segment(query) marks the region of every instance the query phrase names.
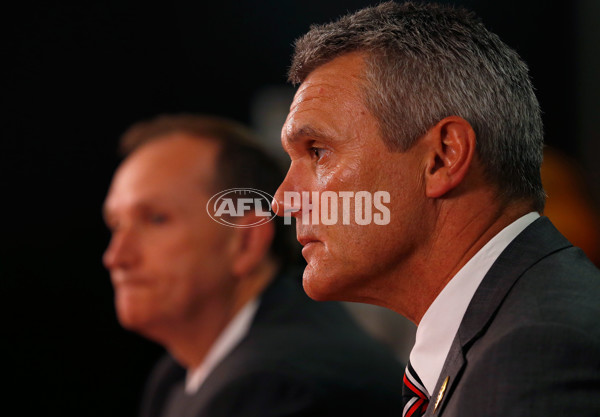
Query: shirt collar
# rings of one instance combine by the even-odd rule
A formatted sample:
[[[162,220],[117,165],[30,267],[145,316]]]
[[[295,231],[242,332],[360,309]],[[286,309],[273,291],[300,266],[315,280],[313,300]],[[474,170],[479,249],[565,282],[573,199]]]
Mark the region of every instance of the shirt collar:
[[[457,332],[465,312],[475,292],[486,274],[501,253],[518,234],[539,217],[538,212],[531,212],[514,221],[495,236],[470,259],[449,282],[438,295],[426,312],[418,326],[414,346],[410,354],[410,362],[429,393],[433,392],[450,348]]]
[[[186,377],[186,385],[185,389],[186,393],[190,395],[196,393],[210,373],[238,344],[248,332],[259,305],[259,299],[253,299],[245,304],[243,308],[239,311],[220,334],[209,350],[202,363],[197,367],[188,371]]]

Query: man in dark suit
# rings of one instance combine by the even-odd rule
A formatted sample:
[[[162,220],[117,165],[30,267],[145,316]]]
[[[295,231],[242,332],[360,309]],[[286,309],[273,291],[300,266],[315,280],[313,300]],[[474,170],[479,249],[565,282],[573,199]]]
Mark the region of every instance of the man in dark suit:
[[[300,283],[300,271],[290,270],[292,249],[283,224],[269,210],[270,200],[264,193],[273,193],[283,176],[274,162],[252,142],[251,135],[241,126],[222,119],[187,115],[159,117],[133,126],[122,138],[122,149],[127,156],[116,172],[104,206],[104,215],[112,237],[103,259],[111,274],[118,318],[122,326],[161,344],[169,353],[158,365],[149,381],[142,405],[141,416],[211,416],[302,416],[367,415],[395,416],[401,412],[402,367],[390,353],[359,329],[339,304],[317,303],[305,296]]]
[[[600,415],[600,273],[579,249],[572,247],[542,214],[545,198],[540,178],[543,142],[540,112],[524,61],[468,11],[435,4],[397,4],[390,2],[358,11],[327,25],[315,26],[297,42],[289,76],[299,87],[282,131],[282,145],[291,158],[288,174],[275,195],[278,215],[296,218],[297,238],[304,247],[302,252],[308,264],[302,277],[305,290],[313,299],[358,301],[385,306],[405,316],[418,325],[416,339],[405,374],[405,403],[403,415],[494,416]],[[334,204],[346,217],[331,220]]]

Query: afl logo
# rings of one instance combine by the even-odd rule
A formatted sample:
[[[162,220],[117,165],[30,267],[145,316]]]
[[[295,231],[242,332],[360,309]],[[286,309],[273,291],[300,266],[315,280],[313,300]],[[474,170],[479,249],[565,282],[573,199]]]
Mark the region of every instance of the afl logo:
[[[275,217],[275,213],[271,209],[271,201],[273,201],[273,197],[267,193],[258,189],[248,188],[232,188],[220,192],[212,196],[209,200],[206,207],[208,215],[215,221],[226,226],[245,228],[259,226],[269,222]],[[238,220],[247,215],[255,216],[255,220],[250,223],[242,224],[238,223]]]

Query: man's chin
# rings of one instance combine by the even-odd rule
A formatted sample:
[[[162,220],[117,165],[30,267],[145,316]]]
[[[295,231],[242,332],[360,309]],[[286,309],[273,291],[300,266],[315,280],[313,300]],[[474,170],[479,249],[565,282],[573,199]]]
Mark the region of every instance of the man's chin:
[[[122,302],[121,300],[117,300],[116,311],[119,324],[125,329],[145,336],[147,329],[152,327],[152,317],[145,311],[141,311],[130,303]]]
[[[154,322],[149,320],[145,320],[138,317],[123,317],[119,316],[118,320],[121,326],[128,331],[135,333],[145,338],[160,344],[164,341],[165,330],[164,326],[159,326]]]
[[[336,301],[340,300],[341,293],[335,284],[336,280],[329,270],[328,273],[321,272],[319,268],[313,268],[309,262],[304,271],[303,278],[303,287],[307,295],[312,299],[316,301]]]
[[[333,301],[331,300],[333,299],[329,298],[329,294],[321,291],[315,290],[312,286],[304,284],[304,289],[306,293],[309,297],[315,301]]]
[[[138,317],[134,314],[122,312],[123,311],[117,311],[117,317],[120,325],[125,329],[133,332],[140,333],[145,326],[145,321]]]

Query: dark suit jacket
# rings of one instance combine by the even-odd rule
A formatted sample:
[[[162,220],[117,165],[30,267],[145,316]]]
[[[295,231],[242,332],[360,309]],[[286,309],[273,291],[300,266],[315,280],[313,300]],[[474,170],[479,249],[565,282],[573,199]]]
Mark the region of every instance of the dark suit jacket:
[[[305,295],[298,278],[289,276],[277,279],[263,294],[260,306],[247,335],[235,349],[213,370],[196,395],[188,396],[183,393],[185,371],[167,356],[156,367],[150,379],[142,404],[141,417],[158,417],[168,414],[180,417],[209,417],[330,416],[402,416],[402,402],[401,396],[403,367],[389,352],[359,329],[342,306],[336,303],[319,303],[311,300]]]
[[[475,294],[466,312],[451,348],[425,416],[463,417],[514,416],[600,416],[600,271],[591,264],[580,249],[574,247],[558,232],[547,218],[542,217],[525,229],[504,251],[490,269]],[[446,377],[448,382],[441,400],[434,412],[437,396]]]

